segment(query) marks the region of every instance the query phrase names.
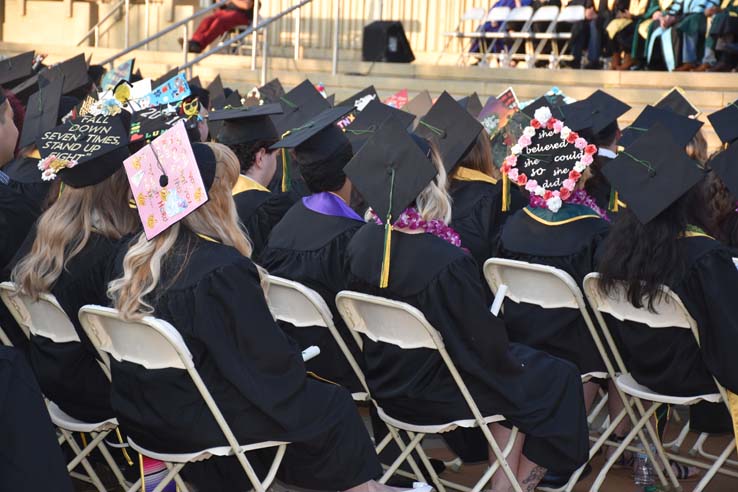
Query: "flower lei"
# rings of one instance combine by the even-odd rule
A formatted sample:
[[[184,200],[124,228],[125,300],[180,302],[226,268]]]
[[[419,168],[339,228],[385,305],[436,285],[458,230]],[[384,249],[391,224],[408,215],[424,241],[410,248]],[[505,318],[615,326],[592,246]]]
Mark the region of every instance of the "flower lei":
[[[78,161],[72,160],[61,159],[53,154],[39,161],[38,168],[42,173],[42,181],[50,181],[55,179],[60,170],[72,168],[78,165]]]
[[[461,240],[459,234],[452,228],[439,219],[435,219],[428,221],[424,220],[415,207],[409,207],[401,213],[399,217],[392,225],[396,228],[403,228],[413,230],[417,230],[422,229],[423,231],[434,235],[457,247],[461,247]],[[382,221],[372,209],[371,211],[371,217],[377,225],[383,225]]]
[[[594,198],[589,195],[585,190],[577,190],[572,193],[571,197],[568,202],[572,204],[576,204],[585,206],[591,209],[600,216],[600,217],[608,222],[611,220],[605,210],[601,209],[597,204]]]
[[[571,197],[577,182],[586,168],[594,161],[594,155],[597,151],[597,147],[587,141],[569,128],[561,121],[553,117],[549,108],[544,106],[536,110],[529,126],[524,129],[516,144],[511,147],[511,155],[507,156],[501,168],[503,175],[513,182],[530,192],[530,206],[536,208],[547,208],[555,213],[560,209],[563,203]],[[536,180],[530,179],[516,167],[518,158],[531,143],[532,139],[540,128],[551,130],[576,148],[583,151],[582,155],[569,173],[568,178],[564,180],[559,190],[547,190],[538,184]]]

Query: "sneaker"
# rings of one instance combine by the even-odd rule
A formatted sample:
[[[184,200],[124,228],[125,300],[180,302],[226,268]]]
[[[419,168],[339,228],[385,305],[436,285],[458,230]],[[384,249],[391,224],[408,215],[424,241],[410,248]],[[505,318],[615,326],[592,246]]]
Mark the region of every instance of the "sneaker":
[[[198,43],[194,41],[189,41],[188,44],[188,51],[192,53],[201,53],[203,49],[203,47]]]

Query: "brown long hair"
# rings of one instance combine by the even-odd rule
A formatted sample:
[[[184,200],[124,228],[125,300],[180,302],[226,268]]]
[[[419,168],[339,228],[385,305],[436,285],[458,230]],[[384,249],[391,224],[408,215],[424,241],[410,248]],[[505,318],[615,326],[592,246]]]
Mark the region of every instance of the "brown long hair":
[[[12,272],[12,280],[20,286],[21,291],[35,298],[41,293],[50,291],[52,287],[69,261],[82,251],[89,241],[92,232],[96,232],[110,239],[116,240],[139,229],[140,225],[134,211],[128,207],[129,187],[123,168],[97,185],[81,188],[64,187],[63,191],[52,206],[42,214],[38,223],[37,232],[30,253],[21,260]]]
[[[459,161],[458,166],[467,168],[479,171],[495,179],[500,179],[501,175],[499,170],[494,164],[492,156],[492,150],[489,135],[485,129],[482,130],[473,143],[471,148],[463,158]]]

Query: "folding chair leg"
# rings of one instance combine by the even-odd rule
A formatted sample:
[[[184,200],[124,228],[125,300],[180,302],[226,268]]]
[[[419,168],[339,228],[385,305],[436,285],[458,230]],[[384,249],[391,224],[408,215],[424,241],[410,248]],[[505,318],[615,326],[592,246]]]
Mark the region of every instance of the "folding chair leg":
[[[679,452],[680,449],[690,430],[690,425],[687,421],[683,426],[679,434],[675,440],[664,444],[664,448],[670,450],[674,452]],[[688,454],[693,454],[691,449]],[[674,413],[675,417],[678,414]]]
[[[155,488],[152,492],[162,492],[167,485],[178,476],[181,469],[186,465],[182,463],[178,463],[174,465],[167,463],[165,464],[169,470],[167,474],[162,480]]]
[[[492,435],[491,431],[487,425],[481,425],[481,429],[486,438],[495,458],[499,464],[515,492],[523,492],[514,473],[512,471],[505,456],[501,451],[496,441]],[[475,490],[475,492],[482,489],[480,488]],[[492,475],[490,474],[490,479]]]
[[[704,448],[704,442],[709,438],[709,434],[702,433],[692,448],[689,452],[690,455],[694,455],[696,453],[703,457],[712,461],[716,460],[718,456],[707,452]],[[728,459],[725,463],[730,466],[734,467],[738,466],[738,461]]]
[[[97,447],[107,435],[109,432],[104,432],[92,437],[94,438],[86,445],[84,449],[81,449],[77,455],[67,464],[69,472],[73,469]],[[77,446],[77,449],[80,449],[78,445],[74,441],[72,436],[70,435],[68,439],[70,446]],[[74,452],[77,452],[76,448]]]
[[[421,461],[425,467],[430,476],[432,483],[435,485],[437,492],[445,492],[445,487],[441,482],[438,476],[423,449],[421,445],[417,445],[416,448]],[[415,434],[411,432],[407,432],[411,439],[415,438]]]
[[[599,389],[598,394],[601,397],[597,404],[590,412],[587,418],[588,424],[591,426],[594,422],[594,421],[600,413],[607,403],[607,395],[608,394]]]
[[[283,444],[278,447],[277,452],[275,456],[265,479],[261,482],[264,489],[268,489],[271,485],[275,478],[279,467],[283,459],[286,449],[286,445]]]
[[[104,442],[100,442],[98,447],[100,451],[111,470],[115,476],[119,484],[124,491],[127,490],[128,485],[119,468],[117,464],[114,460],[109,451],[105,445]]]
[[[72,434],[63,429],[60,429],[70,447],[76,456],[67,466],[68,471],[71,472],[77,465],[81,464],[87,474],[90,481],[99,492],[106,492],[105,488],[86,457],[89,452],[82,454],[84,452],[74,440]],[[85,448],[85,449],[89,448],[89,445]]]
[[[399,456],[385,472],[378,482],[384,485],[387,481],[395,472],[420,442],[421,442],[425,435],[423,434],[416,434],[410,441],[407,446],[403,449]],[[401,441],[397,442],[399,446]]]
[[[261,482],[250,464],[243,453],[237,453],[236,457],[240,463],[251,483],[254,488],[255,492],[265,492],[265,488],[263,487]]]
[[[174,480],[177,486],[177,492],[190,492],[190,491],[186,484],[182,479],[180,474],[176,474],[178,475],[175,475]]]
[[[387,425],[388,433],[376,448],[377,455],[379,455],[389,442],[394,440],[401,452],[405,449],[404,442],[397,431],[397,430]],[[394,474],[408,478],[414,479],[421,482],[426,481],[413,457],[409,455],[407,460],[412,471],[415,475],[414,476],[402,470],[396,470]],[[390,468],[384,465],[383,465],[384,468]]]
[[[715,462],[709,470],[708,470],[700,481],[693,490],[693,492],[702,492],[717,472],[719,468],[723,465],[735,448],[736,442],[734,437],[729,444]]]

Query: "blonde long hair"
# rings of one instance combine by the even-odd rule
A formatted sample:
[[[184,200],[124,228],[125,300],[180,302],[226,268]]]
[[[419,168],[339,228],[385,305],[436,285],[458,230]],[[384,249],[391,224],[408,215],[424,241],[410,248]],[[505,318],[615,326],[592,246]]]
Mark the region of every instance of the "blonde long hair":
[[[37,300],[39,293],[49,292],[70,260],[82,251],[87,244],[93,231],[115,241],[138,230],[139,222],[135,214],[128,206],[129,186],[122,168],[97,185],[81,188],[64,187],[63,191],[52,206],[42,214],[38,223],[36,236],[30,252],[17,264],[12,273],[12,280],[20,286],[22,292]]]
[[[215,239],[225,245],[233,247],[245,256],[250,257],[252,250],[251,244],[239,221],[231,192],[238,179],[240,166],[236,155],[225,145],[214,143],[207,143],[213,152],[217,161],[214,182],[208,193],[209,201],[149,242],[143,233],[131,245],[123,261],[123,276],[111,282],[108,287],[108,296],[125,319],[130,319],[153,313],[153,307],[143,299],[156,288],[160,280],[162,265],[171,252],[183,229]],[[187,266],[183,263],[180,267],[180,272]]]

